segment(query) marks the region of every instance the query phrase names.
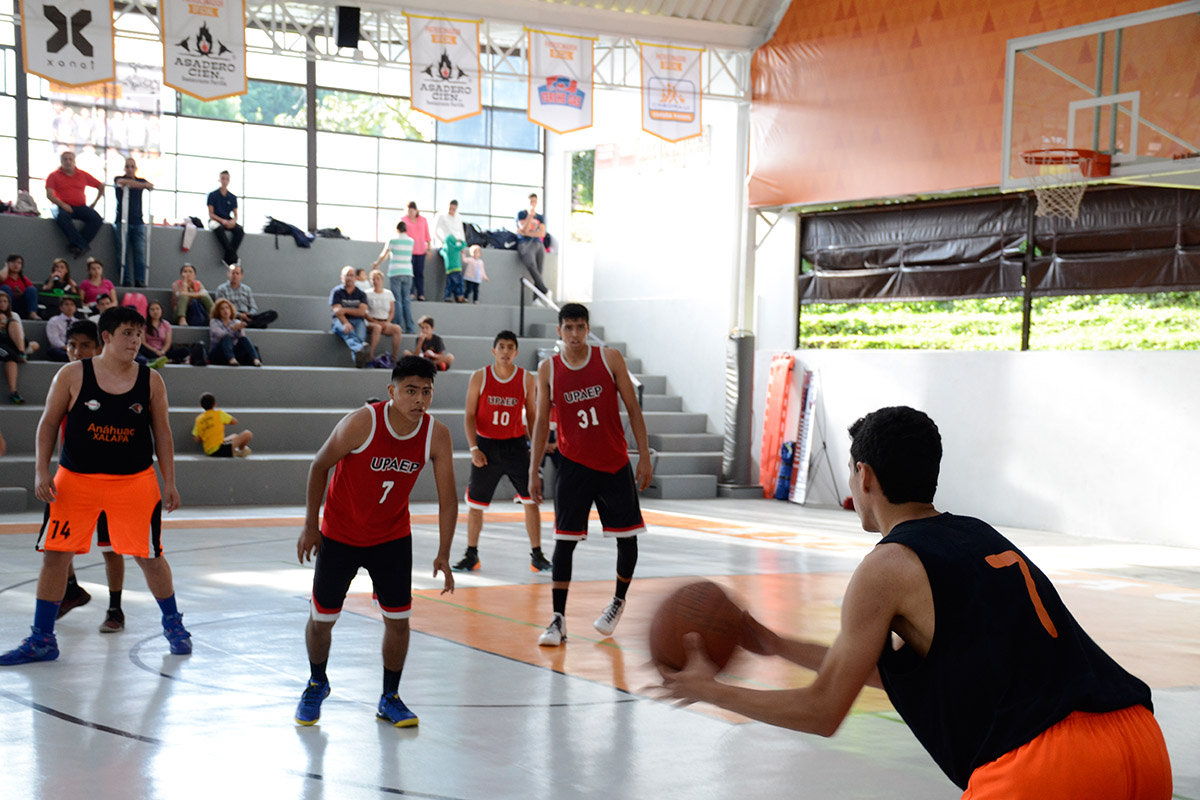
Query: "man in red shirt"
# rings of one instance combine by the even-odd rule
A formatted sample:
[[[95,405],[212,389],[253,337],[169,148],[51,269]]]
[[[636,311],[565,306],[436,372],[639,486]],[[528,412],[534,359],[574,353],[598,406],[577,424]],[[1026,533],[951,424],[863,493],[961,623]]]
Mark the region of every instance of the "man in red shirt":
[[[65,150],[60,157],[60,168],[51,173],[46,180],[47,198],[59,208],[55,219],[69,241],[68,251],[74,256],[78,256],[90,249],[90,244],[102,226],[102,219],[94,207],[104,193],[105,185],[88,173],[76,168],[75,153]],[[98,190],[95,200],[89,205],[86,200],[85,190],[88,185]],[[82,233],[73,224],[73,220],[81,220],[85,223]]]

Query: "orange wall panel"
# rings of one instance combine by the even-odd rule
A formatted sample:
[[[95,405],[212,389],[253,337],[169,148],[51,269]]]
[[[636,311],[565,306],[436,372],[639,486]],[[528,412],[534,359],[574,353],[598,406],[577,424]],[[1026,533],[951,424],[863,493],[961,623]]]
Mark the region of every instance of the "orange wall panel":
[[[753,206],[825,203],[993,186],[1000,183],[1005,55],[1008,40],[1162,6],[1146,0],[1115,0],[1099,3],[1068,0],[794,0],[772,39],[755,53],[752,64],[753,97],[750,154],[750,201]]]

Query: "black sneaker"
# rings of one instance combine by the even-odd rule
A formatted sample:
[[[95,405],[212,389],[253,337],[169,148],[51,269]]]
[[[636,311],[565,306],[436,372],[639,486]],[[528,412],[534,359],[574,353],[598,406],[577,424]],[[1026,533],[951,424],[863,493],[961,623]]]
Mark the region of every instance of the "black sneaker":
[[[530,570],[533,572],[544,572],[552,569],[552,563],[545,558],[544,554],[539,551],[531,551],[531,559]]]
[[[19,392],[12,392],[9,397],[10,403],[16,405],[21,405],[25,403],[24,399]]]
[[[56,618],[60,619],[71,610],[77,607],[87,604],[91,599],[91,595],[76,583],[74,586],[68,585],[65,595],[59,607]]]
[[[452,569],[459,572],[478,571],[481,567],[481,562],[476,553],[468,552],[464,556],[457,564],[453,565]]]
[[[99,632],[104,634],[119,632],[124,629],[125,618],[122,609],[108,608],[105,620],[99,625]]]

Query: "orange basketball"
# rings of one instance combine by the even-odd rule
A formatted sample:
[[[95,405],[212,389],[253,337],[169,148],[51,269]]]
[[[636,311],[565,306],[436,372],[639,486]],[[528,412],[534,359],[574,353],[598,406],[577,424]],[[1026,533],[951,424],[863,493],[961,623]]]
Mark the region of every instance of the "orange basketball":
[[[699,581],[681,587],[665,599],[653,617],[649,633],[651,657],[656,663],[670,668],[681,669],[687,659],[682,637],[693,631],[701,635],[708,658],[721,669],[728,663],[739,641],[742,624],[742,611],[718,584],[708,581]]]

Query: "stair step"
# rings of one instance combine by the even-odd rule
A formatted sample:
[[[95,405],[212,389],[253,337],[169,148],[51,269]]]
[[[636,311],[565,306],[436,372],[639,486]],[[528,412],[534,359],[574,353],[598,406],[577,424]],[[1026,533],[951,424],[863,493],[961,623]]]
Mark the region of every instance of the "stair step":
[[[651,447],[660,452],[687,452],[722,451],[724,444],[724,438],[721,434],[699,433],[653,433],[648,435],[649,443]]]
[[[693,474],[701,473],[715,475],[719,474],[723,455],[719,452],[698,453],[694,452],[658,452],[658,456],[654,471],[656,475],[670,475]]]
[[[679,475],[656,475],[652,484],[643,493],[643,497],[659,499],[704,499],[717,497],[717,476],[710,474],[681,474]]]
[[[0,487],[0,513],[17,513],[25,511],[29,506],[30,500],[34,498],[32,492],[22,487]]]

